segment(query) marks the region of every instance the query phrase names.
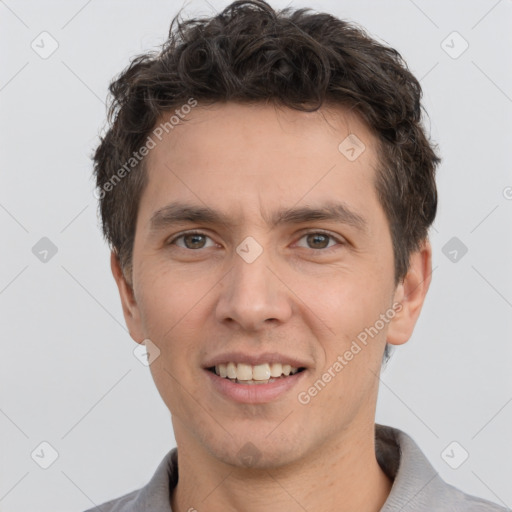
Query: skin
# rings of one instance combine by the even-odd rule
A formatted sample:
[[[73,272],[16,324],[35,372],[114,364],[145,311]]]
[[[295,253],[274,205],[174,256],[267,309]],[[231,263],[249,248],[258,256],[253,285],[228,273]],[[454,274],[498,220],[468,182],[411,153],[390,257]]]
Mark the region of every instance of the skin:
[[[179,456],[179,481],[171,500],[173,511],[256,511],[278,510],[320,512],[337,511],[379,511],[393,485],[376,462],[374,439],[375,413],[381,362],[386,340],[397,346],[410,339],[431,281],[431,249],[427,239],[411,257],[409,272],[403,281],[394,286],[394,262],[389,225],[375,191],[376,139],[359,117],[335,105],[310,114],[273,106],[226,103],[196,108],[153,149],[147,157],[148,184],[141,197],[134,244],[132,276],[125,278],[114,253],[111,262],[131,336],[138,344],[148,337],[161,351],[150,367],[156,385],[171,414]],[[215,391],[203,367],[206,358],[233,350],[259,353],[268,351],[295,356],[308,364],[300,386],[265,404],[238,404]],[[312,220],[299,225],[268,226],[263,218],[278,207],[318,206],[328,201],[341,201],[368,221],[366,232],[339,221]],[[235,223],[230,227],[192,222],[150,230],[150,219],[157,210],[177,199],[224,212]],[[308,389],[348,349],[359,334],[392,308],[393,303],[401,303],[401,310],[307,405],[298,402],[297,393]],[[367,148],[354,162],[349,161],[337,148],[349,133],[356,134]],[[254,238],[264,251],[253,263],[247,263],[235,250],[248,235]],[[250,441],[260,456],[251,468],[245,467],[238,452]],[[185,237],[170,243],[172,236],[196,228],[207,237]],[[334,238],[315,240],[315,230],[325,231]]]

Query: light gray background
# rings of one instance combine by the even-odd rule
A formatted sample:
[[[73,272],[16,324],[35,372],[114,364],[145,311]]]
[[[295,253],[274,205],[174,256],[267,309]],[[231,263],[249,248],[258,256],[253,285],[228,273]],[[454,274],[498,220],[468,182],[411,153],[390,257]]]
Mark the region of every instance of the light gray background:
[[[0,226],[1,231],[0,300],[2,355],[0,359],[0,511],[5,512],[80,511],[144,485],[174,442],[169,413],[157,393],[149,372],[132,353],[136,345],[126,331],[115,285],[109,270],[109,254],[100,234],[89,158],[105,120],[105,101],[109,80],[127,65],[129,57],[162,43],[181,2],[147,1],[26,1],[0,0],[0,108],[1,149]],[[399,427],[412,435],[443,478],[463,490],[512,507],[512,374],[512,268],[512,175],[511,171],[512,73],[510,68],[512,0],[445,1],[397,0],[383,2],[310,0],[292,3],[296,6],[308,6],[356,21],[400,51],[422,83],[432,136],[440,145],[443,161],[438,173],[440,200],[438,217],[432,232],[434,279],[413,339],[397,350],[382,377],[377,422]],[[469,458],[457,469],[450,468],[440,454],[454,440],[469,452]],[[44,441],[50,443],[60,456],[47,470],[39,467],[30,455]],[[469,48],[455,60],[440,45],[455,30],[469,43]],[[40,238],[47,237],[59,248],[57,254],[43,264],[31,251]],[[466,255],[454,263],[443,254],[443,247],[454,235],[469,248]],[[50,48],[38,35],[47,30],[60,46],[48,59],[42,59],[31,47],[32,42]],[[188,2],[185,14],[210,14],[228,1]],[[445,42],[456,52],[463,42],[452,37]],[[283,8],[288,3],[278,0],[272,5]]]

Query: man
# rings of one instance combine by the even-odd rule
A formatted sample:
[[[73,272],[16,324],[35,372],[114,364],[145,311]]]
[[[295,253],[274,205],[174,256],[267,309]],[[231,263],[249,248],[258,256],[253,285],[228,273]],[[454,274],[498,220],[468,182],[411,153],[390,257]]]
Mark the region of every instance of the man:
[[[146,487],[90,510],[117,511],[314,511],[473,511],[504,510],[498,506],[463,493],[442,481],[410,436],[396,429],[374,424],[380,368],[390,347],[409,341],[431,281],[431,250],[427,232],[436,215],[435,169],[440,160],[421,126],[420,86],[396,51],[378,44],[359,29],[330,15],[288,10],[277,13],[263,1],[239,1],[210,19],[177,22],[160,54],[138,56],[112,85],[111,125],[94,156],[104,233],[112,248],[111,264],[132,339],[146,346],[150,368],[160,395],[171,412],[177,448],[168,453]]]

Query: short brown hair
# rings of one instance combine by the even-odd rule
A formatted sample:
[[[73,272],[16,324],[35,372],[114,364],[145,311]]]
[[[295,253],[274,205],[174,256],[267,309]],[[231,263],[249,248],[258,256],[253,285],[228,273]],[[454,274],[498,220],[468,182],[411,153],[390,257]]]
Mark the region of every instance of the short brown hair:
[[[128,66],[110,85],[111,100],[108,113],[109,126],[93,156],[104,236],[118,256],[125,275],[131,276],[133,242],[139,201],[147,179],[144,160],[135,161],[133,156],[142,146],[162,115],[193,100],[205,104],[230,101],[251,103],[266,102],[303,111],[315,111],[326,103],[338,104],[358,113],[377,137],[379,164],[375,184],[379,199],[388,219],[393,246],[396,284],[406,276],[411,252],[418,249],[435,217],[437,205],[435,170],[440,161],[422,126],[421,86],[397,51],[377,42],[358,26],[325,13],[315,13],[308,9],[275,11],[263,0],[238,0],[213,17],[180,20],[178,15],[172,20],[168,39],[157,52],[151,52],[134,57]],[[131,159],[135,165],[132,173],[125,165]]]

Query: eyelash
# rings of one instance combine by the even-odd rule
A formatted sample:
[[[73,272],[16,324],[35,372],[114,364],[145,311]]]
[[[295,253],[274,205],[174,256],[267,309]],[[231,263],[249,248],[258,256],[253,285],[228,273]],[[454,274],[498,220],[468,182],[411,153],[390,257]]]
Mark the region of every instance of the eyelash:
[[[204,232],[192,230],[180,233],[168,241],[166,245],[174,245],[177,240],[186,236],[193,235],[199,235],[204,236],[211,239],[211,237]],[[310,234],[320,234],[326,236],[341,245],[345,245],[346,242],[328,232],[320,230],[313,230],[302,233],[302,234],[299,240]],[[331,251],[336,249],[336,245],[332,247],[322,249],[309,249],[312,251],[317,252],[330,253]],[[178,248],[183,249],[189,251],[198,251],[202,249],[189,249],[182,247]]]

